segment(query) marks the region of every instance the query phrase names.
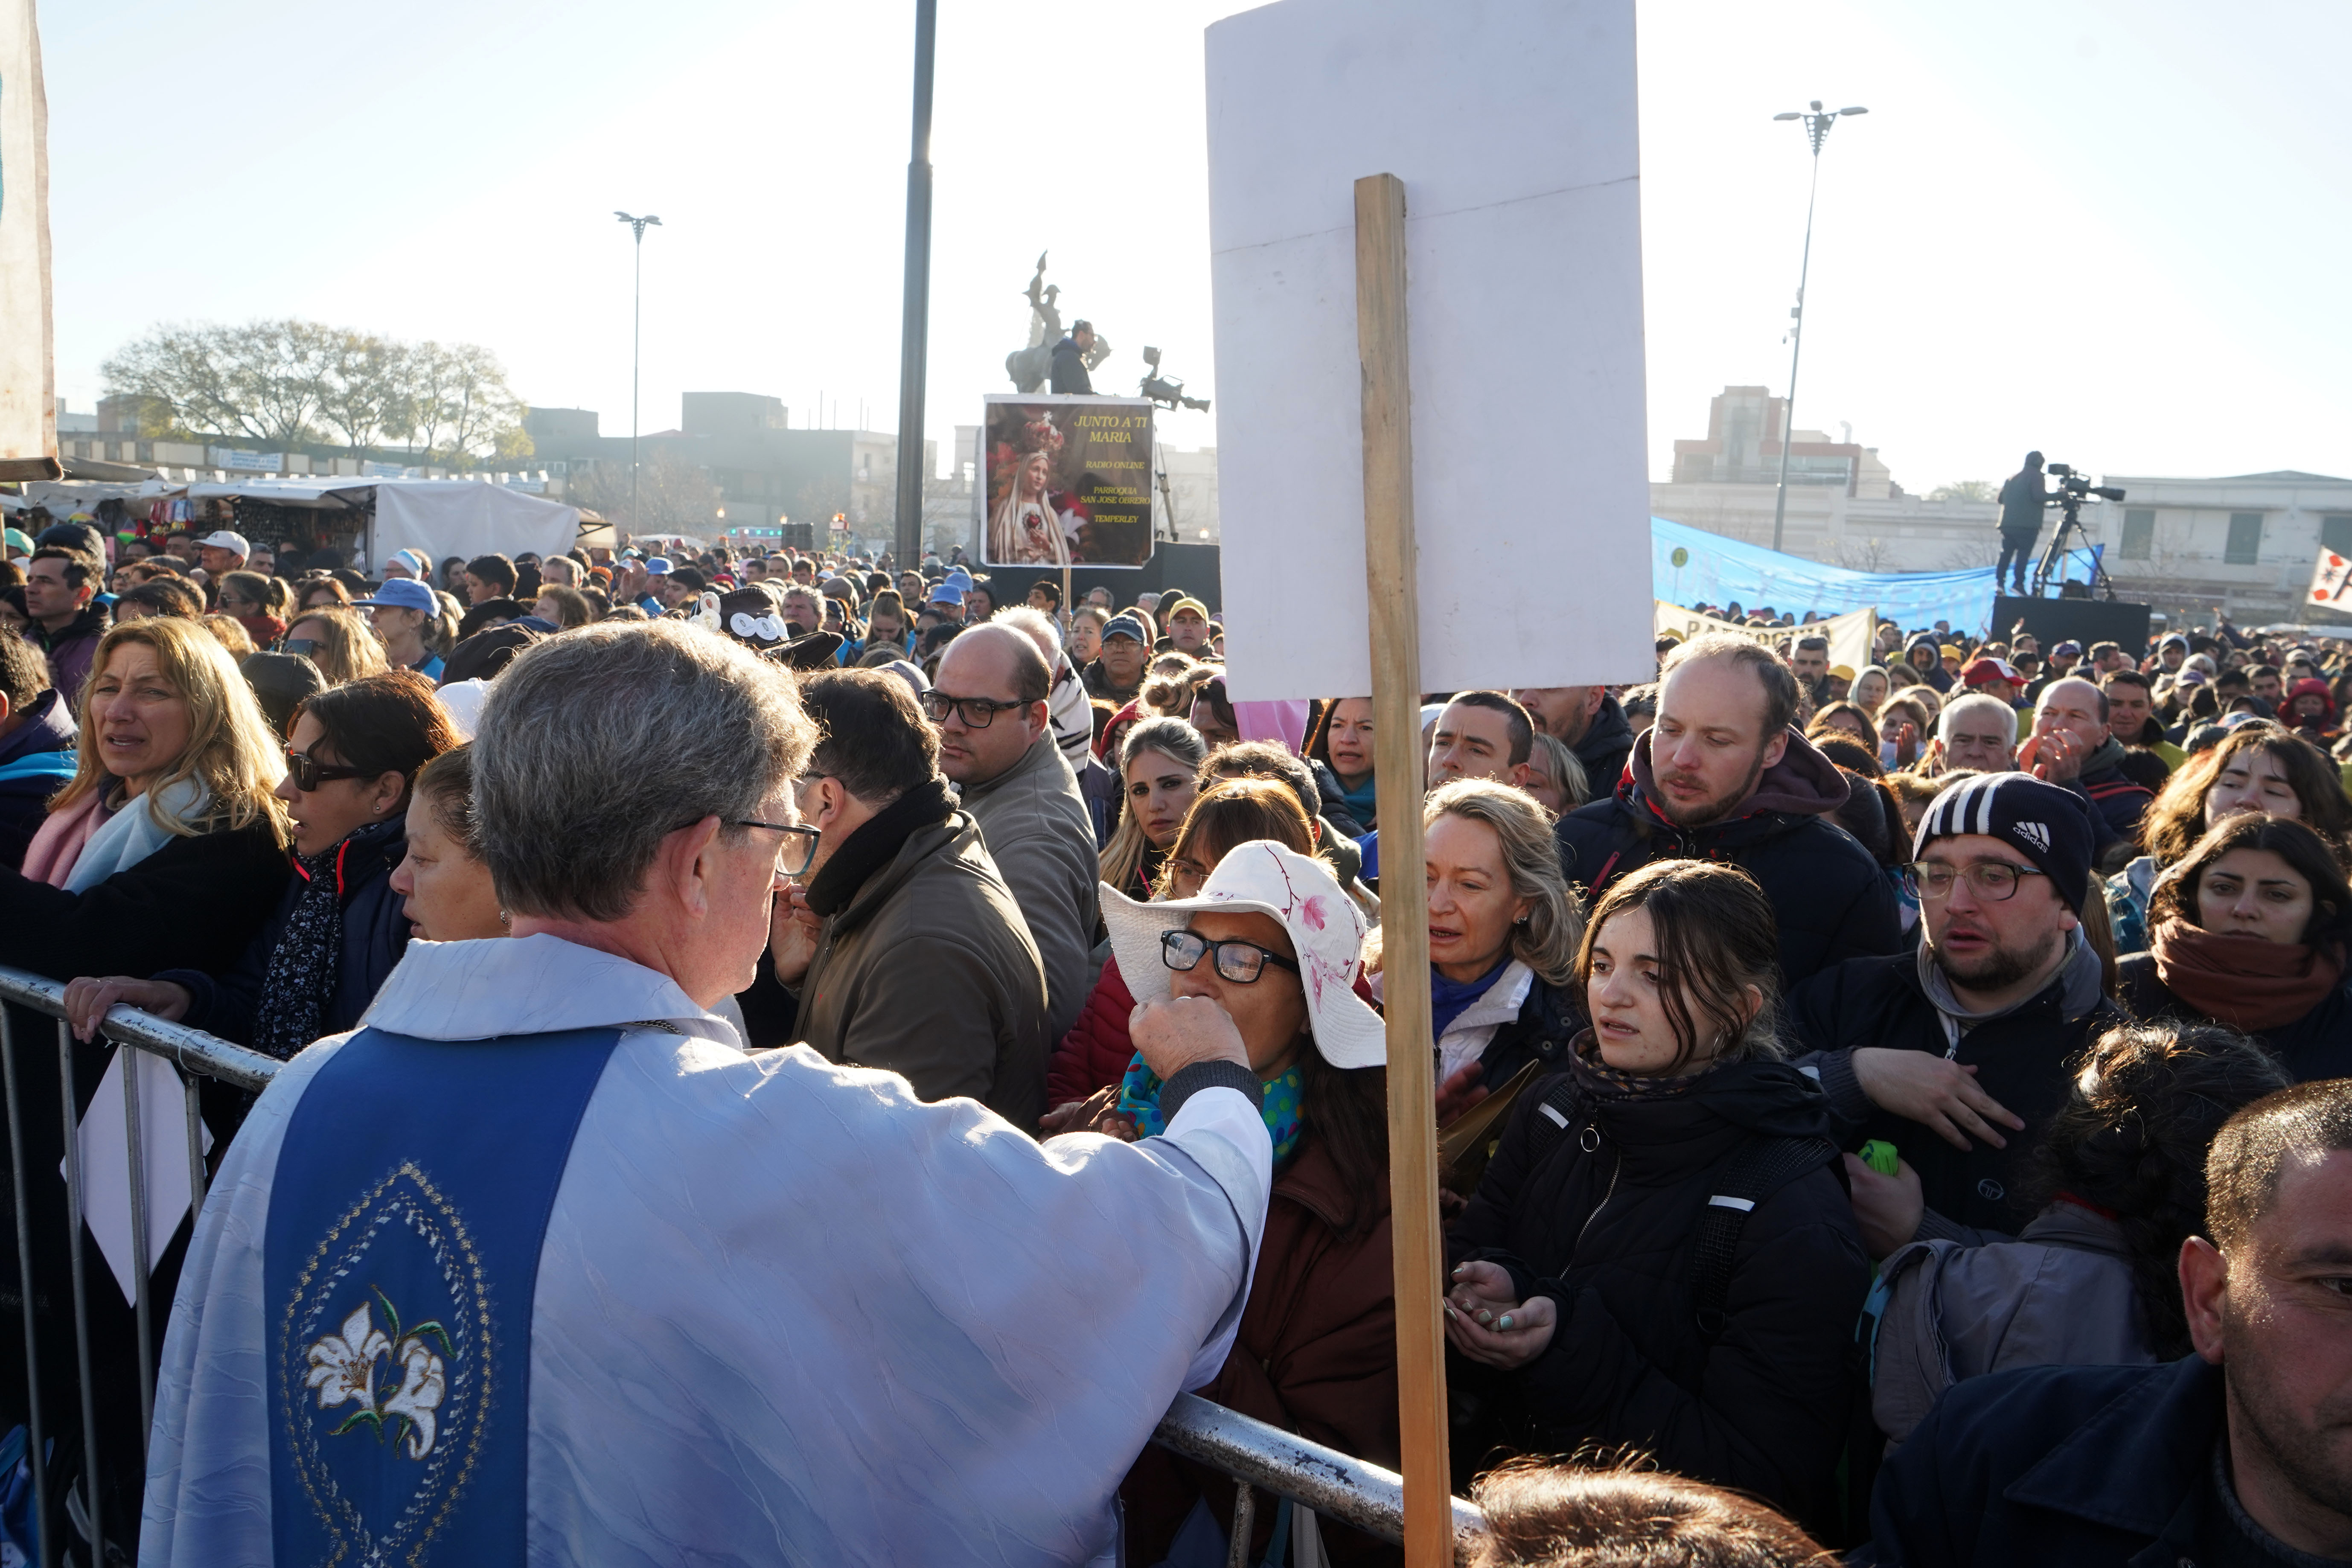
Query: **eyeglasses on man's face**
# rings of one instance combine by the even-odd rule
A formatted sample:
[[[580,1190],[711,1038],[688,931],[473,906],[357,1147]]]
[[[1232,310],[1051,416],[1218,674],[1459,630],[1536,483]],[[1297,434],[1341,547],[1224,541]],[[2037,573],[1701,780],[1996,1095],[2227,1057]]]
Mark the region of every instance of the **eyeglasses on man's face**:
[[[730,822],[730,826],[771,831],[781,835],[776,856],[776,869],[779,874],[789,877],[801,875],[807,870],[813,860],[821,836],[820,829],[801,825],[777,824],[756,819],[738,819]]]
[[[1236,940],[1213,941],[1187,929],[1164,931],[1161,940],[1162,963],[1170,971],[1187,972],[1195,968],[1204,956],[1212,956],[1215,973],[1234,984],[1253,984],[1260,978],[1267,963],[1298,974],[1299,964],[1255,943]]]
[[[975,730],[989,728],[997,712],[1025,708],[1031,705],[1017,700],[1007,701],[975,697],[957,698],[934,690],[924,694],[922,700],[925,712],[934,723],[944,723],[950,711],[954,710],[966,728]]]
[[[1906,884],[1915,896],[1926,900],[1939,900],[1948,898],[1957,881],[1965,876],[1974,894],[1987,901],[2005,901],[2014,897],[2022,878],[2047,875],[2035,868],[1998,860],[1979,860],[1960,868],[1947,862],[1922,860],[1903,868]]]

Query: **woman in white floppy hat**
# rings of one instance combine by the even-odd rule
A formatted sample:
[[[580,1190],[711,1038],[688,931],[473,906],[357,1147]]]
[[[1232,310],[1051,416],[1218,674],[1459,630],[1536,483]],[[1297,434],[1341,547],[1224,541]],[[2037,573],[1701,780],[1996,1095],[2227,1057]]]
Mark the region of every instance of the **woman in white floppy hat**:
[[[1138,1006],[1199,998],[1232,1017],[1261,1083],[1262,1111],[1274,1142],[1276,1173],[1264,1241],[1233,1352],[1202,1397],[1391,1468],[1399,1457],[1382,1018],[1356,991],[1365,932],[1363,918],[1324,863],[1266,839],[1232,847],[1192,898],[1140,903],[1105,884],[1102,914]],[[1160,1562],[1179,1533],[1218,1532],[1232,1515],[1231,1485],[1148,1448],[1125,1486],[1130,1560]],[[1123,1085],[1117,1114],[1146,1134],[1155,1130],[1157,1083],[1139,1060]],[[1254,1562],[1279,1530],[1298,1537],[1319,1528],[1285,1506],[1262,1517]]]

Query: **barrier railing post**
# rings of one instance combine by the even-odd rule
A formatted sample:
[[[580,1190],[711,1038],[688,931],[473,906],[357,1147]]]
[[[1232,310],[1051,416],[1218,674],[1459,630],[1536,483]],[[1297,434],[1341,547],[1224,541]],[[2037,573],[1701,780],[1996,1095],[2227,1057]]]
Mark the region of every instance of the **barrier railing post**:
[[[61,1017],[58,1024],[62,1110],[68,1196],[68,1250],[77,1346],[79,1396],[82,1414],[85,1479],[83,1493],[94,1563],[105,1562],[104,1532],[100,1507],[100,1465],[82,1233],[83,1228],[81,1154],[78,1126],[74,1044],[68,1026]]]
[[[180,1075],[184,1091],[191,1187],[191,1246],[194,1221],[201,1215],[206,1190],[206,1176],[199,1079],[183,1070]]]
[[[118,1061],[124,1070],[124,1108],[128,1151],[133,1260],[133,1292],[141,1405],[140,1447],[143,1458],[152,1420],[153,1376],[149,1270],[151,1258],[143,1140],[141,1055],[131,1047],[117,1043]]]
[[[30,1216],[13,1026],[5,1006],[0,1006],[0,1078],[4,1078],[7,1126],[10,1143],[27,1395],[27,1427],[37,1541],[45,1568],[55,1542],[49,1517],[47,1479],[46,1426],[43,1414],[37,1331],[35,1322],[36,1300]]]

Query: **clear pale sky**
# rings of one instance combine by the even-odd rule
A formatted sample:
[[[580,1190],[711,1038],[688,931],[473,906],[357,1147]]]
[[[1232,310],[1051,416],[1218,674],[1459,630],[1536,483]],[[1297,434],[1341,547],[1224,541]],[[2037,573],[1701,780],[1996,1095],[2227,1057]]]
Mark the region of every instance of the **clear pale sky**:
[[[1825,151],[1798,421],[1874,445],[1907,489],[2005,474],[2028,445],[2095,472],[2206,476],[2284,468],[2352,474],[2352,323],[2342,273],[2352,248],[2352,167],[2336,76],[2352,51],[2352,5],[2285,3],[2223,8],[2176,0],[1753,5],[1643,0],[1639,5],[1650,468],[1664,478],[1674,437],[1704,435],[1707,398],[1727,383],[1784,384],[1809,164],[1800,127],[1769,119],[1814,97],[1872,112],[1836,128]],[[800,426],[824,395],[828,423],[894,429],[913,5],[796,0],[413,0],[394,8],[264,0],[51,0],[42,15],[49,102],[58,388],[77,411],[93,407],[106,354],[152,322],[284,315],[492,347],[529,402],[598,409],[607,435],[629,431],[631,245],[613,209],[661,216],[645,247],[644,429],[674,427],[682,390],[747,390],[782,396]],[[1228,3],[944,0],[940,28],[929,431],[971,422],[1027,327],[1021,290],[1044,248],[1067,317],[1091,316],[1119,351],[1095,375],[1099,391],[1131,390],[1148,342],[1195,391],[1213,396],[1200,34]],[[1161,437],[1186,447],[1214,443],[1213,416],[1167,416]],[[1495,301],[1496,353],[1509,353],[1508,300]]]

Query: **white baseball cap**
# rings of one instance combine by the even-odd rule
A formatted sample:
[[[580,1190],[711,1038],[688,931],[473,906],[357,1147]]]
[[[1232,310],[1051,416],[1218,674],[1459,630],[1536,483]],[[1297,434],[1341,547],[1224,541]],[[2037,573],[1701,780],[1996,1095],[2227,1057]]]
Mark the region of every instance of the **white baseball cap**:
[[[251,555],[250,542],[242,535],[230,531],[221,530],[196,542],[199,546],[224,549],[242,557]]]
[[[1217,864],[1194,899],[1139,903],[1105,882],[1101,910],[1125,983],[1138,1003],[1162,1002],[1171,997],[1171,973],[1162,959],[1162,935],[1186,928],[1192,914],[1204,910],[1264,913],[1282,923],[1297,954],[1315,1044],[1325,1060],[1341,1068],[1384,1067],[1388,1058],[1382,1016],[1353,992],[1367,929],[1363,917],[1324,864],[1269,840],[1256,840],[1235,847]]]

